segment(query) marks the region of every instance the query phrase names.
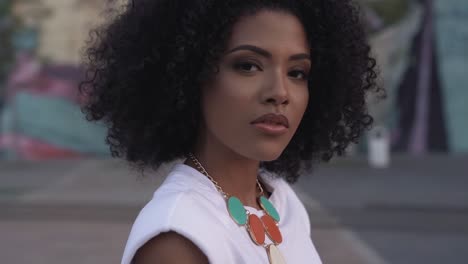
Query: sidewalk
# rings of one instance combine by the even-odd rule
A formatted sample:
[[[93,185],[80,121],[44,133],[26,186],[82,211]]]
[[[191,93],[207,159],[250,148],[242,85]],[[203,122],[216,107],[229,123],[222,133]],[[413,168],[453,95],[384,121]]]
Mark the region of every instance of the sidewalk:
[[[387,170],[375,170],[367,168],[365,161],[358,159],[341,160],[329,165],[322,165],[312,173],[313,177],[303,177],[294,187],[308,210],[310,215],[314,242],[324,262],[328,264],[352,264],[419,263],[416,255],[413,259],[417,262],[399,262],[393,255],[400,252],[391,252],[393,248],[386,235],[404,230],[432,233],[434,230],[442,234],[457,234],[457,240],[449,240],[452,250],[447,251],[457,258],[468,257],[457,245],[468,240],[468,183],[466,166],[468,157],[438,157],[434,156],[422,160],[406,157],[396,157],[395,166]],[[4,263],[118,263],[131,225],[138,212],[159,185],[170,165],[166,166],[158,172],[141,177],[137,172],[129,170],[125,163],[114,160],[95,160],[58,161],[38,163],[24,162],[0,162],[0,203],[3,209],[0,213],[0,231],[3,235],[0,241]]]
[[[433,155],[423,157],[401,156],[393,157],[392,167],[385,169],[372,169],[367,167],[365,160],[357,158],[338,160],[329,165],[322,165],[312,172],[312,177],[304,177],[299,181],[298,186],[313,197],[333,217],[330,219],[311,216],[313,226],[322,230],[327,228],[334,229],[344,227],[348,229],[375,253],[388,263],[397,264],[415,263],[434,264],[465,264],[468,257],[468,169],[468,155],[449,156],[441,155]],[[314,210],[310,208],[309,211],[313,216]]]

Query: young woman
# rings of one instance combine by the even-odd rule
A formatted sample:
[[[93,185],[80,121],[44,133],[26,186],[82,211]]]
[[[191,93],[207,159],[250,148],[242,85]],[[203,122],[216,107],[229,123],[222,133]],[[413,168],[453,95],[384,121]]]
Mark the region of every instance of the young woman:
[[[108,24],[97,31],[87,50],[89,76],[80,89],[89,99],[84,107],[89,120],[103,120],[109,127],[107,141],[114,156],[123,157],[139,168],[158,168],[161,164],[182,158],[137,217],[129,236],[121,264],[188,263],[322,263],[312,242],[308,213],[288,184],[296,181],[314,159],[328,160],[335,154],[342,154],[349,143],[357,141],[363,130],[370,126],[372,119],[366,112],[365,92],[378,89],[375,84],[375,60],[371,58],[357,7],[347,0],[133,0]]]

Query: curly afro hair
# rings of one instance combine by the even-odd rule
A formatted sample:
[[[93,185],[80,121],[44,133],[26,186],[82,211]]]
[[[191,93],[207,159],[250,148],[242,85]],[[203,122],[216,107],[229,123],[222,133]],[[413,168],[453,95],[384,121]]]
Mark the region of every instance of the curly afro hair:
[[[317,160],[329,161],[335,154],[342,155],[350,142],[357,142],[364,130],[369,128],[373,119],[367,112],[365,96],[368,91],[381,91],[376,82],[376,60],[371,57],[358,6],[350,0],[245,0],[132,0],[106,24],[92,31],[85,53],[86,79],[80,84],[80,90],[88,99],[83,109],[89,121],[103,121],[108,127],[107,141],[113,157],[123,157],[134,166],[143,170],[147,167],[156,169],[163,163],[185,157],[194,147],[201,115],[200,98],[200,87],[202,82],[216,73],[217,64],[225,48],[234,24],[240,17],[253,14],[264,9],[289,12],[297,16],[304,26],[309,42],[313,64],[308,82],[310,98],[309,103],[298,130],[278,160],[260,162],[261,169],[272,172],[292,183],[296,181],[304,168],[310,168],[310,161]]]

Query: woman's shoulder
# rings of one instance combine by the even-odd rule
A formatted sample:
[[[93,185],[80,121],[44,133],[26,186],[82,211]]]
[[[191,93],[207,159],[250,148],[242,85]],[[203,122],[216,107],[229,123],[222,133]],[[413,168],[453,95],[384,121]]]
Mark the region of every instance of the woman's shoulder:
[[[212,240],[215,238],[210,236],[210,230],[205,230],[211,226],[218,226],[215,221],[220,221],[215,216],[220,214],[215,211],[220,210],[223,203],[221,196],[212,194],[204,190],[203,184],[198,184],[196,179],[190,178],[193,177],[177,167],[171,171],[162,184],[155,192],[152,198],[141,210],[135,220],[129,235],[122,260],[122,264],[126,264],[130,263],[137,250],[149,241],[160,234],[168,232],[176,232],[189,240],[196,245],[206,254],[204,246],[208,244],[206,240]],[[221,198],[220,202],[215,198]]]
[[[155,237],[150,240],[136,252],[134,259],[134,264],[175,263],[200,264],[209,263],[208,259],[196,245],[189,240],[175,232],[166,232]]]
[[[144,251],[151,247],[151,252],[155,253],[153,245],[158,241],[165,241],[165,245],[171,243],[167,243],[167,239],[172,237],[171,241],[190,241],[190,243],[181,243],[185,245],[197,245],[193,248],[201,248],[200,236],[193,232],[197,227],[197,223],[204,221],[203,214],[196,214],[197,202],[201,197],[195,192],[189,190],[181,191],[172,190],[163,188],[163,192],[157,191],[151,200],[141,210],[133,224],[124,252],[122,263],[129,264],[140,248]]]

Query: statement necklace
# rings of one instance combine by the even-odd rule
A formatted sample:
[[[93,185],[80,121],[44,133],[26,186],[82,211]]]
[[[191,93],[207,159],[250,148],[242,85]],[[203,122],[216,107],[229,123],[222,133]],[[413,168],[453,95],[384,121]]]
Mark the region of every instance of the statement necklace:
[[[220,185],[211,177],[198,160],[192,153],[189,153],[189,157],[196,166],[198,170],[208,178],[215,186],[218,191],[226,201],[228,211],[232,219],[240,226],[244,226],[247,230],[252,240],[256,245],[263,246],[266,250],[270,264],[286,264],[284,259],[277,246],[281,243],[283,239],[280,231],[278,227],[278,222],[281,220],[279,214],[273,205],[264,195],[263,189],[257,177],[257,185],[260,191],[259,195],[257,197],[259,203],[263,210],[264,214],[260,219],[257,215],[251,213],[245,209],[241,201],[236,197],[224,192]],[[271,244],[265,244],[265,238],[266,234],[270,238],[273,243]]]

